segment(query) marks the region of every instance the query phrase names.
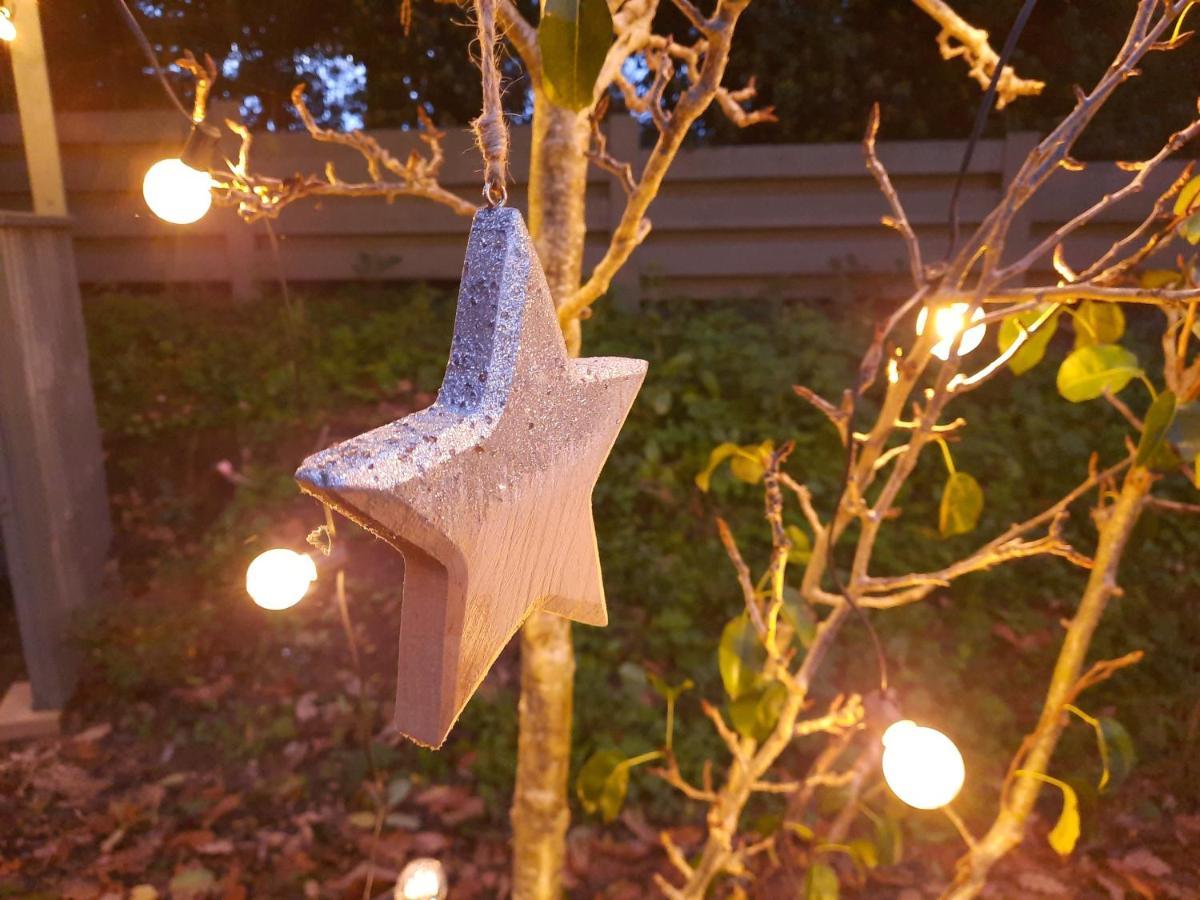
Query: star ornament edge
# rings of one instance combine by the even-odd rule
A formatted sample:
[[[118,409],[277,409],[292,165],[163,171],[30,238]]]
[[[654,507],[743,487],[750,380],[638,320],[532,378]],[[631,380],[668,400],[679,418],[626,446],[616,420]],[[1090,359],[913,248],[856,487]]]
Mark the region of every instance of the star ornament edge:
[[[598,357],[569,359],[545,278],[520,214],[512,209],[480,210],[472,225],[460,291],[450,358],[441,389],[433,405],[308,457],[295,475],[300,487],[399,549],[405,560],[396,728],[420,743],[438,747],[493,663],[530,613],[539,609],[589,624],[606,625],[607,615],[591,506],[593,487],[641,386],[648,365],[643,360]]]

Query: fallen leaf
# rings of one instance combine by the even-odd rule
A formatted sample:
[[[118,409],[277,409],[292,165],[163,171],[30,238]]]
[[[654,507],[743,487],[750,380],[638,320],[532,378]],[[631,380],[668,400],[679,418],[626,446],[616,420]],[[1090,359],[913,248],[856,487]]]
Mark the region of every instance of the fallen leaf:
[[[1127,853],[1120,861],[1123,866],[1154,877],[1166,877],[1172,873],[1171,867],[1147,848],[1141,847]]]
[[[190,688],[178,688],[172,691],[173,695],[187,702],[203,705],[213,705],[234,687],[234,679],[232,675],[226,674],[213,683]]]
[[[317,696],[316,692],[307,692],[298,699],[295,706],[295,715],[298,722],[306,722],[318,716],[320,711],[316,700]]]
[[[347,821],[352,827],[364,830],[374,830],[376,819],[376,813],[371,811],[358,811],[347,816]]]
[[[210,896],[216,888],[216,880],[212,872],[201,866],[195,866],[184,870],[176,874],[169,883],[168,890],[172,900],[191,900]]]
[[[426,831],[415,834],[413,841],[414,852],[422,856],[437,856],[449,848],[451,842],[447,836],[438,832]]]
[[[1026,871],[1019,874],[1016,879],[1023,888],[1033,893],[1045,896],[1069,896],[1070,892],[1068,888],[1056,879],[1042,872]]]
[[[96,743],[111,733],[112,727],[110,723],[99,723],[71,736],[71,740],[77,743]]]
[[[38,789],[61,795],[76,805],[83,805],[110,786],[110,782],[93,778],[84,770],[76,766],[62,763],[53,763],[33,774],[32,783]]]
[[[148,884],[141,884],[132,888],[127,900],[158,900],[159,894],[156,888]]]
[[[237,794],[230,794],[222,797],[205,815],[202,821],[203,827],[207,828],[211,826],[222,817],[240,806],[241,802],[241,797]]]

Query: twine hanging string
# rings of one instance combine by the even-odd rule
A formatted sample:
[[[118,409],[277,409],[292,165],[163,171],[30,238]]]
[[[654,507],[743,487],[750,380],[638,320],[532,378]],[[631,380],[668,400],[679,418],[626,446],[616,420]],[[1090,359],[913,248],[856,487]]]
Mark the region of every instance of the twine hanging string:
[[[479,63],[482,86],[482,112],[471,122],[477,144],[484,160],[484,197],[490,207],[503,206],[507,199],[508,162],[509,158],[509,134],[502,107],[499,68],[496,55],[495,0],[474,0],[480,49]]]

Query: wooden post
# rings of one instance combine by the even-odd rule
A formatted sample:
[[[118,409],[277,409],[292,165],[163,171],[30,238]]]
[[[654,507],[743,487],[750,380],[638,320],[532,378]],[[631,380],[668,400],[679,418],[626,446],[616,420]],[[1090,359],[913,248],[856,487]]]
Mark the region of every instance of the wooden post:
[[[70,631],[78,613],[98,601],[111,533],[103,456],[90,379],[87,346],[68,220],[27,213],[0,213],[0,525],[35,710],[59,708],[72,693],[79,656]]]
[[[52,216],[65,216],[67,209],[58,142],[37,0],[9,0],[17,35],[10,45],[14,80],[34,209],[37,214]]]

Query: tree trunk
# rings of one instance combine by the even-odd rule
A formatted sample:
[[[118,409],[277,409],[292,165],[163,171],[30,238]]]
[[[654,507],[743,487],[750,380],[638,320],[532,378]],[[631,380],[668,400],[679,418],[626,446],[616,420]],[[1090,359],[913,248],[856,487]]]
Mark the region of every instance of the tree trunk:
[[[1134,467],[1126,474],[1118,500],[1106,510],[1106,518],[1101,527],[1095,560],[1077,611],[1069,625],[1055,666],[1047,696],[1026,757],[1020,766],[1026,770],[1045,774],[1066,722],[1063,707],[1082,672],[1092,637],[1110,598],[1118,591],[1117,574],[1128,539],[1137,522],[1153,481],[1153,475],[1144,467]],[[943,896],[949,900],[968,900],[977,896],[984,886],[991,867],[1023,839],[1026,823],[1042,786],[1041,780],[1018,775],[1012,783],[1008,799],[988,832],[960,861],[956,882]]]
[[[513,897],[517,900],[553,900],[561,895],[569,812],[567,793],[570,761],[574,663],[570,622],[550,613],[534,612],[522,629],[517,777],[511,812],[513,832]],[[529,228],[557,306],[579,288],[585,232],[585,202],[589,125],[585,114],[578,114],[553,106],[539,92],[535,97],[529,189]],[[569,354],[577,356],[581,347],[577,320],[565,336]]]

